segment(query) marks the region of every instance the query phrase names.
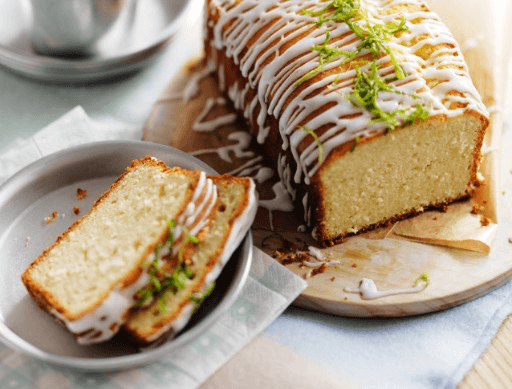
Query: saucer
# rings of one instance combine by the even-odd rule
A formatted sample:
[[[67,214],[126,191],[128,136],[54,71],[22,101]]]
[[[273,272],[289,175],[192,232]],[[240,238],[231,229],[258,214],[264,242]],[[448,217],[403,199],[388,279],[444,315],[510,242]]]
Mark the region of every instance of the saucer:
[[[183,23],[194,0],[131,0],[112,28],[99,42],[90,56],[83,58],[70,58],[43,56],[33,51],[30,40],[30,33],[32,21],[30,0],[2,0],[0,4],[0,65],[19,74],[45,81],[71,83],[83,83],[116,77],[134,72],[149,64],[171,39]]]
[[[194,314],[185,328],[175,337],[154,348],[139,352],[119,334],[107,342],[90,345],[79,345],[64,327],[56,323],[32,301],[21,281],[20,275],[43,250],[55,241],[60,234],[92,207],[94,200],[103,194],[132,161],[150,155],[162,160],[169,166],[178,166],[192,170],[202,170],[209,174],[217,174],[214,170],[194,157],[171,147],[148,142],[134,141],[105,141],[86,144],[54,153],[31,164],[17,173],[0,186],[0,291],[0,342],[27,355],[61,367],[90,372],[105,372],[142,366],[160,359],[169,353],[178,351],[180,347],[192,342],[209,329],[235,302],[248,278],[252,260],[252,236],[249,232],[222,271],[212,292]],[[76,197],[77,188],[83,188],[87,194],[82,200]],[[59,215],[50,223],[45,222],[45,217],[55,211]],[[79,208],[79,216],[73,211]]]

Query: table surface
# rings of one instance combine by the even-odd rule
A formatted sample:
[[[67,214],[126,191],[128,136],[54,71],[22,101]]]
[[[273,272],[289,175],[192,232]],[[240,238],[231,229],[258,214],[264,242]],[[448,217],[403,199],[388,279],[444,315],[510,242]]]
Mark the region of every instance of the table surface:
[[[201,0],[196,0],[196,6],[188,16],[185,26],[151,66],[125,79],[116,82],[74,86],[49,84],[25,78],[0,68],[0,150],[19,137],[27,138],[79,104],[93,119],[116,120],[143,127],[155,103],[164,89],[190,57],[201,53],[202,45],[200,40],[201,16]],[[340,318],[291,307],[264,332],[269,336],[312,358],[331,370],[343,369],[343,361],[338,360],[335,351],[324,349],[329,346],[328,338],[338,326],[337,322]],[[498,382],[512,385],[511,377],[512,363],[511,354],[502,346],[507,338],[512,345],[512,323],[506,319],[498,334],[504,334],[501,338],[492,342],[489,349],[459,385],[462,388],[482,387],[481,382],[489,383],[488,377],[499,377]],[[406,326],[415,321],[430,319],[421,318],[368,321],[355,320],[344,321],[343,328],[353,331],[359,327],[368,332],[391,326]],[[297,325],[302,327],[293,337]],[[364,353],[364,350],[354,350],[354,353]]]

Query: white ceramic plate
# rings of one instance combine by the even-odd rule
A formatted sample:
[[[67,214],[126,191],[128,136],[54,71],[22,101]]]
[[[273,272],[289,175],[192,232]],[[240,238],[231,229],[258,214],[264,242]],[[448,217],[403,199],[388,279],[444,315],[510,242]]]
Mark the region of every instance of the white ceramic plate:
[[[160,52],[182,24],[188,11],[195,0],[135,0],[121,15],[112,28],[98,43],[95,54],[89,58],[77,59],[59,58],[39,55],[32,50],[30,39],[30,32],[32,20],[29,0],[1,0],[0,5],[0,64],[9,69],[23,75],[42,80],[56,82],[88,82],[102,79],[113,78],[136,71],[151,62],[155,55]]]
[[[249,233],[220,275],[213,293],[207,298],[184,330],[175,338],[154,349],[142,353],[138,352],[119,336],[106,343],[92,346],[80,346],[66,329],[54,322],[50,315],[40,310],[28,294],[21,281],[20,276],[27,266],[73,222],[89,210],[92,204],[124,170],[132,160],[150,155],[160,159],[170,166],[179,166],[189,169],[201,169],[210,174],[216,174],[214,170],[195,158],[170,147],[147,142],[128,141],[120,142],[96,142],[50,155],[27,167],[12,177],[0,187],[0,340],[10,347],[47,362],[78,369],[93,371],[105,371],[132,367],[146,364],[194,339],[212,325],[224,311],[233,304],[248,276],[252,259],[252,238]],[[80,201],[77,197],[77,188],[85,189],[88,195]],[[55,210],[58,215],[54,222],[48,224],[45,220]],[[74,207],[80,207],[80,214],[75,216]]]

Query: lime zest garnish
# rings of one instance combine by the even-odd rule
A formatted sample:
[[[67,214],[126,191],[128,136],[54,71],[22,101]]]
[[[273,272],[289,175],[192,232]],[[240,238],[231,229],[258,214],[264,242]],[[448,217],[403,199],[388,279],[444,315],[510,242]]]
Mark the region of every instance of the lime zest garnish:
[[[350,52],[334,48],[327,46],[330,39],[330,32],[331,31],[327,30],[325,39],[322,45],[313,46],[311,50],[319,52],[319,64],[316,68],[309,72],[294,84],[294,88],[298,87],[304,82],[317,74],[322,71],[324,66],[341,56],[345,56],[349,59],[355,57],[356,52]]]
[[[324,41],[322,45],[313,46],[311,50],[318,52],[318,66],[300,79],[294,84],[295,88],[322,71],[326,65],[340,57],[344,57],[339,66],[351,61],[351,67],[356,69],[356,77],[353,91],[344,96],[356,107],[364,109],[371,113],[374,117],[368,124],[385,123],[387,132],[402,124],[401,117],[405,125],[413,123],[417,120],[425,120],[429,115],[429,110],[420,104],[416,104],[415,109],[410,108],[398,109],[393,112],[386,112],[378,105],[377,100],[379,93],[388,92],[406,95],[415,99],[420,97],[414,95],[406,94],[393,88],[388,82],[399,80],[403,80],[406,76],[405,70],[400,66],[393,52],[387,44],[393,36],[409,30],[407,26],[405,16],[401,16],[399,21],[392,21],[384,24],[371,22],[368,12],[361,10],[360,0],[332,0],[324,8],[314,11],[308,9],[302,10],[303,14],[316,18],[311,22],[319,27],[328,22],[344,22],[355,35],[360,39],[360,43],[355,50],[350,52],[329,46],[331,38],[331,30],[327,27]],[[376,61],[384,54],[387,54],[394,69],[394,75],[385,79],[379,78]],[[358,61],[354,59],[367,52],[371,54],[372,61],[362,60]],[[301,127],[305,131],[312,135],[320,146],[320,142],[311,130]],[[370,65],[368,70],[364,72],[360,69],[365,65]],[[338,82],[338,75],[333,83],[334,87]],[[351,151],[353,151],[358,142],[357,138]]]
[[[371,23],[366,12],[360,11],[360,4],[358,1],[346,0],[335,0],[319,11],[302,10],[305,15],[317,16],[317,20],[312,22],[319,27],[326,22],[345,22],[350,29],[361,41],[356,50],[351,52],[338,49],[327,46],[330,39],[330,30],[326,29],[326,35],[323,45],[312,46],[311,50],[319,52],[319,64],[316,68],[309,72],[294,84],[295,88],[299,86],[305,81],[322,71],[325,65],[342,56],[346,57],[340,66],[361,54],[366,48],[372,55],[373,60],[379,59],[383,52],[389,55],[392,64],[395,70],[395,77],[400,80],[405,78],[405,72],[399,65],[393,53],[385,43],[391,40],[391,37],[400,32],[409,30],[403,15],[399,23],[393,22],[389,22],[385,24]],[[324,19],[324,14],[331,12],[328,17]],[[355,23],[362,20],[364,24]]]
[[[305,132],[313,137],[318,146],[319,151],[319,155],[318,160],[320,163],[323,159],[323,145],[320,140],[319,138],[314,131],[309,128],[302,126],[298,126],[299,128]]]
[[[354,151],[356,147],[359,143],[359,137],[356,137],[354,140],[354,142],[351,148],[350,152],[354,152]]]
[[[160,265],[161,251],[165,246],[169,247],[171,254],[174,243],[174,229],[176,226],[176,220],[166,221],[169,231],[166,240],[155,248],[153,260],[144,262],[143,266],[149,266],[149,280],[146,286],[137,292],[137,299],[136,306],[140,307],[148,301],[158,295],[160,309],[165,312],[165,301],[166,295],[170,290],[174,293],[184,289],[187,281],[193,278],[194,276],[183,260],[183,254],[184,248],[188,243],[199,244],[198,238],[192,235],[185,227],[181,227],[185,235],[185,241],[182,245],[178,254],[178,263],[172,272],[163,273]]]
[[[359,67],[356,67],[356,77],[353,91],[344,96],[356,107],[364,109],[372,114],[374,118],[369,123],[386,123],[386,131],[393,130],[401,124],[399,116],[405,118],[405,124],[412,124],[416,119],[425,120],[428,116],[430,112],[420,104],[416,104],[416,108],[412,113],[409,108],[401,109],[391,112],[384,111],[378,104],[377,99],[380,92],[388,92],[405,95],[405,93],[396,90],[379,76],[376,62],[372,62],[370,68],[372,70],[368,73],[363,73]],[[418,98],[418,96],[412,95],[408,95],[414,98]]]
[[[360,2],[352,0],[332,0],[327,6],[322,9],[317,11],[303,10],[303,14],[318,17],[318,18],[314,23],[320,28],[324,22],[343,22],[356,16],[360,9]],[[328,13],[328,12],[332,11],[328,17],[324,19],[324,14]]]
[[[427,287],[430,283],[430,278],[428,274],[426,273],[422,273],[417,279],[414,284],[414,288],[415,287],[422,281],[426,283],[426,285]]]
[[[189,297],[189,301],[190,299],[195,305],[193,311],[193,313],[195,313],[204,300],[212,293],[215,287],[216,283],[212,282],[209,286],[204,292],[200,292],[196,293]]]

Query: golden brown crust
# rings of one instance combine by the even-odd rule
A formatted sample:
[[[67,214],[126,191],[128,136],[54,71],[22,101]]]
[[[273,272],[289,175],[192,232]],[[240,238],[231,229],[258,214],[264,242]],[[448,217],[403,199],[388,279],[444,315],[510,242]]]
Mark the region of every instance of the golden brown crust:
[[[44,261],[49,252],[55,247],[82,223],[109,195],[117,187],[127,174],[142,165],[158,167],[161,171],[170,174],[178,172],[193,178],[193,182],[189,187],[188,192],[179,212],[180,215],[183,212],[193,196],[194,189],[199,181],[200,172],[184,170],[178,167],[168,167],[163,162],[156,160],[149,156],[139,160],[135,160],[128,166],[123,174],[119,176],[106,192],[105,192],[94,202],[90,211],[77,220],[65,231],[60,235],[54,243],[44,250],[42,254],[33,261],[21,276],[22,281],[30,295],[38,302],[40,306],[50,313],[53,309],[70,321],[76,320],[97,309],[101,301],[87,310],[74,315],[69,312],[55,299],[53,295],[44,289],[45,288],[31,278],[31,272],[40,262]],[[168,230],[164,229],[160,237],[147,247],[138,264],[131,269],[123,278],[112,285],[103,295],[101,300],[107,298],[113,288],[121,284],[123,288],[134,282],[140,275],[142,271],[140,266],[148,255],[161,243],[167,238]]]

